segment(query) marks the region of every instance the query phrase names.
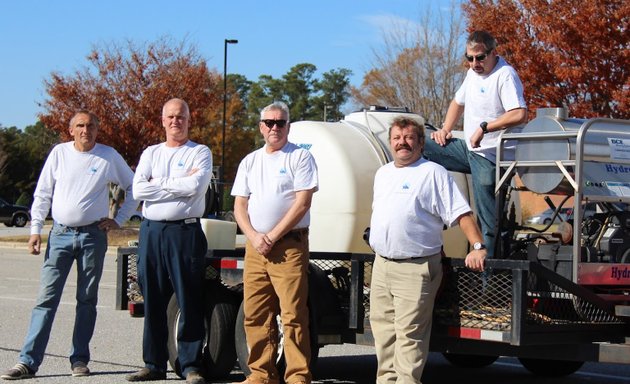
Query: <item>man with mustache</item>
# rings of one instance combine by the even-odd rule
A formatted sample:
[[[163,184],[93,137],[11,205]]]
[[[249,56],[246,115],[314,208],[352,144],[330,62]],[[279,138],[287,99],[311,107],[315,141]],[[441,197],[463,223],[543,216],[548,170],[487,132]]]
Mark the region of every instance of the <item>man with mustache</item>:
[[[451,177],[442,166],[422,158],[424,142],[424,127],[416,120],[402,116],[394,119],[389,130],[390,149],[395,160],[383,166],[376,173],[374,183],[373,211],[371,219],[369,243],[376,255],[372,271],[370,299],[370,322],[374,338],[377,358],[377,384],[394,383],[421,383],[422,372],[428,356],[434,302],[442,277],[441,252],[443,243],[441,235],[444,225],[450,226],[459,225],[474,249],[465,258],[466,267],[476,271],[483,271],[486,251],[481,245],[482,237],[469,206]]]
[[[107,245],[107,231],[118,228],[125,223],[137,207],[137,202],[131,197],[133,172],[119,153],[114,149],[96,142],[100,122],[95,114],[81,109],[70,120],[69,134],[73,137],[73,141],[56,145],[46,160],[38,181],[31,210],[31,234],[28,244],[29,252],[34,255],[41,254],[41,231],[50,210],[54,223],[49,235],[41,272],[40,293],[32,313],[30,324],[19,358],[19,363],[0,376],[4,380],[15,380],[33,377],[42,363],[56,312],[60,302],[65,283],[74,261],[76,261],[77,276],[76,311],[70,359],[72,376],[88,376],[90,356],[89,343],[93,334],[97,313],[98,287],[102,275]],[[114,218],[108,218],[109,206],[109,183],[118,184],[126,193],[126,199]]]
[[[501,57],[497,55],[495,38],[486,31],[475,31],[470,34],[467,40],[465,57],[469,64],[469,69],[464,81],[451,102],[442,127],[434,132],[427,132],[426,146],[424,156],[452,171],[472,174],[472,183],[475,204],[484,239],[484,245],[488,250],[488,258],[494,257],[496,239],[495,234],[496,211],[495,202],[495,172],[496,150],[499,135],[502,130],[524,124],[527,120],[527,108],[523,93],[523,86],[515,70]],[[452,138],[452,131],[463,114],[465,140]],[[509,158],[512,153],[504,153]]]

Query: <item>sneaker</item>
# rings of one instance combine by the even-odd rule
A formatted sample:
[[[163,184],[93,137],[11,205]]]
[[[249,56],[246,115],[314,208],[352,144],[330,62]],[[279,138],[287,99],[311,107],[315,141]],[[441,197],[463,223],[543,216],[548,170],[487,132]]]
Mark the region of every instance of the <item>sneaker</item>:
[[[206,383],[205,379],[201,376],[199,372],[194,371],[190,371],[186,376],[186,384],[206,384]]]
[[[155,371],[145,367],[134,373],[130,374],[126,376],[126,380],[134,382],[137,381],[147,381],[166,380],[166,372]]]
[[[78,362],[73,363],[71,368],[72,370],[72,376],[75,377],[79,377],[88,376],[90,375],[90,371],[86,363],[80,361],[76,361]]]
[[[4,371],[0,377],[5,380],[16,380],[28,378],[35,376],[35,371],[26,365],[22,363],[18,363],[12,368],[8,370]]]

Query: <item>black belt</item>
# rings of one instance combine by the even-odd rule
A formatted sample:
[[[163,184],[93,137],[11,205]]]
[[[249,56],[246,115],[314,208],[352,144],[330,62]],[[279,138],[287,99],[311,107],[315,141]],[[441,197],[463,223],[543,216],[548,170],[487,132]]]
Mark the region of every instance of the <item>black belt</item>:
[[[149,221],[153,221],[165,224],[190,224],[197,223],[201,220],[198,218],[185,218],[187,219],[173,220],[172,221],[166,220],[151,220]]]
[[[296,241],[300,241],[302,240],[302,236],[308,236],[309,230],[310,229],[306,227],[304,228],[300,228],[294,229],[288,232],[279,239],[278,242],[287,239],[292,239]]]
[[[380,255],[379,256],[389,261],[399,262],[412,260],[421,259],[427,259],[431,257],[441,255],[439,254],[433,254],[435,255],[421,256],[412,257],[398,258],[392,258]]]

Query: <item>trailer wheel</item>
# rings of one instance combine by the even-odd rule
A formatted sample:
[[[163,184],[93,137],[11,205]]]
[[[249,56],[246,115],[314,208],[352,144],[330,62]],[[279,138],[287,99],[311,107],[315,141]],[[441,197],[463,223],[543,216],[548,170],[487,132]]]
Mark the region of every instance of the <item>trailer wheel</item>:
[[[235,340],[236,346],[236,352],[240,368],[242,372],[246,377],[250,375],[251,371],[247,364],[250,351],[246,339],[244,327],[244,314],[242,303],[236,318]],[[283,351],[284,343],[282,328],[282,324],[279,316],[277,316],[278,328],[278,354],[276,357],[276,365],[281,382],[284,382],[284,373],[286,369],[286,364]],[[311,360],[309,366],[311,371],[313,371],[317,361],[319,349],[317,342],[317,334],[316,327],[313,320],[312,312],[309,305],[309,329],[311,337]]]
[[[584,363],[580,361],[547,360],[543,359],[522,358],[517,358],[520,362],[527,370],[536,375],[548,377],[558,377],[570,375],[580,369]]]
[[[233,337],[238,305],[225,300],[225,296],[219,295],[218,290],[209,289],[206,300],[205,317],[206,336],[202,353],[202,358],[204,375],[208,380],[227,376],[232,370],[236,362],[236,351]],[[177,356],[177,335],[180,313],[178,304],[174,294],[169,303],[167,312],[169,335],[168,340],[169,362],[172,368],[178,376],[183,377]]]
[[[466,368],[482,368],[490,365],[494,363],[498,358],[498,356],[476,355],[472,355],[452,353],[443,353],[443,355],[447,361],[456,366]]]

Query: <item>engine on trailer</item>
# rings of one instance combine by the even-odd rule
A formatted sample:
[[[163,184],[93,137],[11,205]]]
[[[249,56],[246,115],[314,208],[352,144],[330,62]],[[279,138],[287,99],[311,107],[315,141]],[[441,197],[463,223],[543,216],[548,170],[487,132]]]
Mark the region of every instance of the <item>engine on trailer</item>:
[[[626,211],[607,211],[609,212],[596,213],[589,217],[587,217],[583,220],[581,233],[584,246],[586,249],[585,261],[591,262],[610,263],[630,263],[630,212]]]

